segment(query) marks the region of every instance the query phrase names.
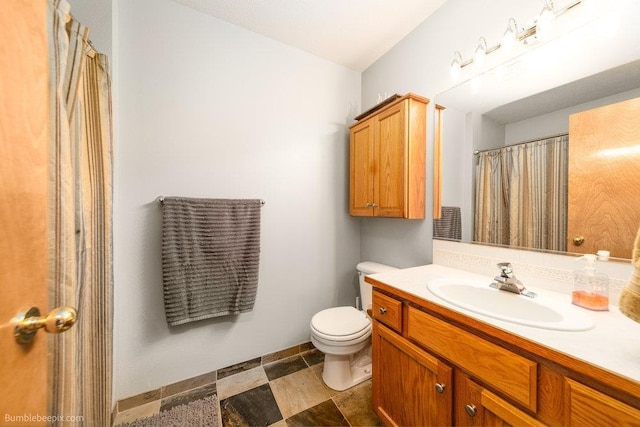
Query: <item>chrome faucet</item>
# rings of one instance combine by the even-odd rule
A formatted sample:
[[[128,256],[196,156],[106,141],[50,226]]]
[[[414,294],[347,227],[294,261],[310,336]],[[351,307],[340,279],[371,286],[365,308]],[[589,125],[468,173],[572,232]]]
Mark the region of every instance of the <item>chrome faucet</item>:
[[[497,289],[522,295],[533,298],[537,295],[534,292],[527,290],[520,280],[515,277],[511,263],[505,262],[497,264],[501,271],[500,275],[495,277],[493,282],[490,286]]]

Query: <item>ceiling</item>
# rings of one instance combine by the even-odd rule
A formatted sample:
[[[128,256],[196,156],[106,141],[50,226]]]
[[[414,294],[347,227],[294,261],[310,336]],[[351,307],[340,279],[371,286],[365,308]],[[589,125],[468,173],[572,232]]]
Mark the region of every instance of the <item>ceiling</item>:
[[[447,0],[173,0],[178,3],[315,55],[357,71],[363,71],[420,24],[443,4]]]

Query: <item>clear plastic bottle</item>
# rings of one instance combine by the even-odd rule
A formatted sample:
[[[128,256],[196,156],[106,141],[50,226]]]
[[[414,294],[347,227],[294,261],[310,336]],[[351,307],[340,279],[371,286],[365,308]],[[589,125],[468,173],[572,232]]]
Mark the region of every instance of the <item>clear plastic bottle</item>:
[[[572,294],[572,303],[579,306],[592,310],[599,311],[609,311],[609,279],[606,274],[596,272],[595,263],[597,255],[588,254],[576,259],[586,261],[586,267],[582,270],[576,270],[574,273],[574,286]]]

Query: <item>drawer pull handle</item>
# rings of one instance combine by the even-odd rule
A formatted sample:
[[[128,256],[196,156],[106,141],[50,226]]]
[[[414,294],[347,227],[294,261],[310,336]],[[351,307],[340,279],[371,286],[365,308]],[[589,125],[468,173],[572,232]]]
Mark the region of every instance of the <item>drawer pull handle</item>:
[[[442,394],[444,393],[445,389],[445,384],[441,383],[435,383],[435,389],[437,393]]]
[[[382,307],[380,307],[379,310],[380,314],[383,315],[387,312],[387,309],[386,309]]]
[[[470,417],[474,417],[475,416],[477,411],[477,407],[475,405],[471,404],[467,404],[466,406],[465,404],[465,411]]]

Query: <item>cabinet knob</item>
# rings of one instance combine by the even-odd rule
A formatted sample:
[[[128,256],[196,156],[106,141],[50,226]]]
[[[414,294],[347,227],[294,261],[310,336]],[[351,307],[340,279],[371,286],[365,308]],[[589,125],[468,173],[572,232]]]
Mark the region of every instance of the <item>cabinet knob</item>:
[[[475,405],[471,404],[466,404],[464,410],[465,408],[465,412],[471,417],[473,417],[475,416],[477,411],[477,407]]]
[[[379,308],[379,312],[382,316],[383,315],[387,312],[387,309],[382,307]]]
[[[377,203],[373,203],[372,207],[375,208],[379,207],[378,206],[378,204]]]
[[[578,235],[573,237],[573,242],[575,246],[580,246],[584,243],[584,239],[585,240],[583,236]]]
[[[442,394],[444,393],[445,389],[445,384],[441,383],[435,383],[435,389],[437,393]]]
[[[372,207],[372,204],[367,202],[365,205],[366,208],[368,208]]]

